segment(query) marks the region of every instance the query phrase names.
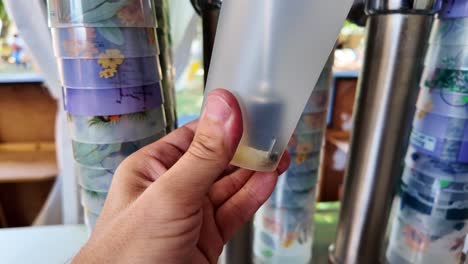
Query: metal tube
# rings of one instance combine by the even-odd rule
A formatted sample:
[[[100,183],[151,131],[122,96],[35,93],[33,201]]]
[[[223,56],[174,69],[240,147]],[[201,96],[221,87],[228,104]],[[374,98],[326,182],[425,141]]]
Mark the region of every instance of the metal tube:
[[[401,164],[411,126],[418,89],[425,47],[433,17],[429,15],[401,14],[390,14],[386,15],[372,15],[367,20],[367,44],[364,64],[360,82],[354,116],[355,121],[341,211],[335,247],[331,248],[330,261],[337,264],[380,263],[386,228],[395,187],[401,173]]]
[[[432,14],[436,12],[440,9],[442,2],[439,0],[366,0],[366,12],[369,14],[385,14],[394,13],[419,14]]]

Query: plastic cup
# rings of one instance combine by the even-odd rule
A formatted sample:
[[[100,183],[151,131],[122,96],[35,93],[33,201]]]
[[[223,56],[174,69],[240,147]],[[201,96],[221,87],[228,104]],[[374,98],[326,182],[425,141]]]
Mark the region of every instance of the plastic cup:
[[[160,83],[154,83],[156,84],[133,87],[129,87],[116,89],[83,89],[65,88],[63,89],[64,95],[64,107],[67,112],[76,115],[99,116],[121,115],[135,113],[143,112],[161,107],[163,103],[162,92]]]
[[[84,189],[100,193],[109,191],[115,170],[111,169],[107,169],[91,168],[81,165],[77,163],[75,166],[79,185]]]
[[[327,122],[328,112],[324,111],[324,112],[313,113],[307,114],[303,114],[300,119],[298,124],[294,132],[294,134],[306,134],[324,131]]]
[[[456,220],[468,220],[468,200],[458,200],[448,201],[442,200],[437,197],[427,197],[413,189],[405,188],[407,187],[402,186],[402,191],[400,194],[402,207],[408,207],[420,213],[431,217],[435,219]]]
[[[458,19],[436,19],[432,27],[432,30],[429,42],[430,44],[447,45],[468,45],[468,32],[466,31],[468,28],[468,18],[462,18]]]
[[[315,189],[304,191],[299,191],[283,190],[275,189],[271,196],[267,202],[268,205],[275,208],[295,209],[312,208],[315,204],[315,198],[316,194]]]
[[[410,146],[408,149],[408,152],[405,158],[405,162],[408,168],[412,169],[427,176],[440,181],[461,182],[468,182],[468,164],[452,162],[443,161],[427,155]]]
[[[104,0],[48,0],[49,20],[49,26],[54,28],[61,27],[83,26],[90,27],[152,27],[156,26],[156,20],[152,0],[116,0],[112,1]]]
[[[90,209],[84,208],[84,220],[87,227],[90,232],[94,227],[95,226],[99,216],[99,214],[94,213],[89,210]]]
[[[468,45],[448,45],[430,44],[428,49],[424,64],[426,66],[441,68],[445,69],[468,70]]]
[[[257,171],[271,171],[276,168],[319,77],[337,38],[339,32],[353,1],[349,0],[339,1],[314,1],[300,0],[296,1],[266,0],[253,1],[243,0],[224,0],[222,6],[207,84],[206,94],[217,88],[226,88],[238,98],[243,115],[244,125],[244,134],[232,164]],[[326,27],[316,26],[325,23]]]
[[[420,86],[426,88],[462,93],[468,93],[468,71],[463,70],[451,69],[447,69],[427,66],[424,70],[421,79]]]
[[[106,192],[98,192],[82,189],[81,190],[81,202],[84,208],[88,209],[92,214],[99,215],[101,212],[103,207],[108,193]]]
[[[437,178],[438,175],[429,175],[407,167],[406,166],[402,178],[402,182],[408,186],[417,190],[433,194],[438,193],[463,194],[468,193],[468,179],[461,179],[465,181],[455,181],[452,179],[444,177]]]
[[[166,127],[164,108],[161,106],[158,108],[144,112],[122,115],[100,116],[81,116],[68,114],[68,122],[70,137],[74,140],[80,142],[94,144],[108,144],[133,141],[140,139],[149,137],[159,131],[163,131]]]
[[[435,184],[427,184],[419,180],[420,178],[415,177],[411,170],[405,167],[403,178],[403,183],[402,183],[405,188],[410,189],[415,192],[428,199],[444,201],[448,202],[455,201],[468,201],[468,191],[464,190],[453,191],[446,186],[451,184],[449,183],[439,185]],[[464,183],[460,184],[454,183],[452,187],[458,187],[461,185],[467,185]]]
[[[440,17],[445,18],[461,18],[468,17],[468,2],[467,2],[463,0],[444,0],[443,3],[441,12],[439,14]]]
[[[329,102],[329,90],[314,90],[309,98],[303,111],[304,114],[323,112],[328,110]]]
[[[300,134],[293,134],[288,144],[288,149],[291,154],[295,154],[303,156],[307,155],[321,151],[323,143],[324,136],[324,132],[320,131],[321,132],[316,132]]]
[[[257,263],[308,263],[311,257],[313,240],[313,210],[295,209],[277,209],[264,205],[255,216],[254,225],[254,253]]]
[[[53,28],[52,33],[55,55],[60,58],[98,58],[104,54],[109,50],[118,50],[124,58],[138,57],[158,56],[159,52],[158,41],[156,37],[156,32],[154,28],[133,28],[101,27],[96,28],[86,27],[72,27],[68,28]]]
[[[319,174],[318,170],[308,172],[296,173],[290,170],[288,170],[281,176],[277,185],[276,189],[280,190],[293,191],[299,191],[299,192],[312,190],[315,189],[318,180]]]
[[[136,141],[119,143],[109,144],[91,144],[72,141],[73,151],[75,161],[80,164],[91,168],[106,169],[116,169],[123,160],[141,148],[158,140],[165,135],[165,131],[150,137]]]
[[[454,140],[459,140],[468,141],[468,119],[451,117],[449,116],[441,115],[423,110],[419,110],[415,116],[413,123],[413,129],[416,131],[432,137],[449,139]]]
[[[410,139],[410,143],[414,148],[423,153],[448,162],[455,162],[468,163],[468,141],[460,140],[456,140],[443,138],[439,138],[432,136],[413,130]]]
[[[461,263],[459,259],[461,255],[463,244],[459,242],[461,237],[463,239],[468,231],[468,221],[459,221],[437,220],[428,217],[408,208],[402,208],[393,220],[389,243],[387,250],[386,256],[389,263],[407,264],[446,263]]]
[[[417,102],[418,114],[416,115],[422,116],[426,113],[432,113],[453,118],[462,119],[468,119],[468,91],[465,93],[453,92],[448,89],[429,89],[421,88]]]
[[[95,59],[58,59],[59,70],[61,81],[63,86],[72,88],[91,89],[99,89],[120,88],[140,86],[160,82],[161,78],[161,71],[158,57],[154,56],[131,58],[125,58],[119,50],[109,50],[102,57]]]

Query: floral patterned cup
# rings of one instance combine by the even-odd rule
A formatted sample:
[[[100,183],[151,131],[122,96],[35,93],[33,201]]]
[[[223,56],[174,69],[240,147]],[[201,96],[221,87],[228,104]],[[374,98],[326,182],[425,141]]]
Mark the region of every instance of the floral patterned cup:
[[[53,28],[62,27],[74,27],[78,26],[95,27],[156,27],[155,11],[153,9],[153,5],[152,0],[115,0],[111,1],[107,0],[48,0],[49,20],[49,26]]]
[[[156,32],[154,28],[99,27],[95,28],[89,27],[72,27],[68,28],[52,28],[52,32],[55,55],[59,58],[95,58],[116,56],[118,58],[145,57],[158,55],[159,51],[158,42],[156,38]]]
[[[146,85],[156,83],[161,80],[161,74],[158,57],[154,56],[133,58],[126,58],[117,50],[108,50],[96,59],[58,59],[61,81],[63,86],[71,88],[90,89],[98,89],[121,88]]]

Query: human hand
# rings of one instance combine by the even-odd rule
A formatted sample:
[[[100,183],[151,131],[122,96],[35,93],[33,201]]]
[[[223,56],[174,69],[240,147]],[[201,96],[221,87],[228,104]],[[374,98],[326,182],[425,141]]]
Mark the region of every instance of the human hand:
[[[75,258],[73,263],[217,263],[225,243],[248,221],[271,194],[276,184],[278,176],[286,170],[289,164],[289,154],[284,154],[277,170],[273,172],[255,172],[230,166],[230,162],[242,136],[242,115],[238,104],[234,96],[225,90],[216,90],[209,94],[206,106],[200,120],[179,129],[160,140],[144,148],[132,155],[121,164],[115,173],[112,185],[102,212],[89,241]]]

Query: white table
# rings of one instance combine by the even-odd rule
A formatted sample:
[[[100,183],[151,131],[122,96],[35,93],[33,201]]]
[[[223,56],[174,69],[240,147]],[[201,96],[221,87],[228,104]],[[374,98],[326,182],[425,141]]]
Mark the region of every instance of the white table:
[[[76,226],[60,226],[40,227],[22,228],[0,229],[0,263],[7,264],[58,264],[69,263],[72,258],[78,251],[88,238],[88,233],[86,227],[81,224]]]

